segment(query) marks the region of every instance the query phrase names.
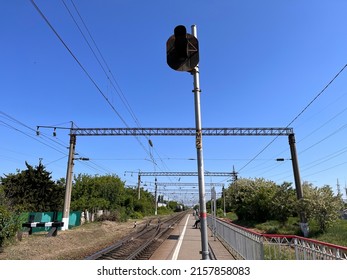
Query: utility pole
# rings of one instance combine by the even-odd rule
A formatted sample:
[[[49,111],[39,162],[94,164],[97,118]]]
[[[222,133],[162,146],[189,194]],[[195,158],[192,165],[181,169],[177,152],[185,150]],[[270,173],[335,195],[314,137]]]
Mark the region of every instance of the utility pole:
[[[296,148],[295,143],[296,143],[294,133],[290,134],[289,135],[289,143],[290,147],[291,155],[293,170],[295,185],[296,190],[297,198],[299,201],[304,198],[303,197],[303,192],[302,188],[300,175],[298,163]],[[305,212],[301,212],[299,213],[300,219],[300,226],[303,233],[305,237],[307,237],[309,232],[308,224],[307,221],[306,214]]]
[[[65,191],[64,206],[63,210],[62,219],[63,225],[62,230],[68,230],[69,222],[70,207],[71,199],[72,183],[73,175],[74,159],[76,143],[76,138],[77,134],[73,133],[74,126],[73,128],[73,122],[71,121],[71,128],[65,127],[43,126],[37,126],[36,135],[39,136],[40,134],[39,128],[54,128],[53,135],[55,137],[57,133],[56,132],[57,129],[69,129],[70,131],[69,152],[67,165],[66,182]],[[85,160],[89,160],[89,158],[79,157],[81,158],[77,158],[77,159],[85,161]]]
[[[70,207],[71,198],[72,184],[73,170],[74,162],[74,158],[76,142],[76,135],[70,133],[70,139],[69,152],[67,168],[66,181],[65,197],[64,204],[63,216],[62,221],[64,224],[62,230],[68,230],[69,221]]]
[[[141,180],[141,176],[139,172],[138,177],[138,185],[137,189],[138,193],[138,200],[140,200],[141,192],[140,194]]]
[[[337,185],[336,183],[337,189],[337,193],[338,195],[342,195],[339,182],[339,180],[337,177]]]
[[[226,205],[225,190],[223,185],[222,190],[223,204],[223,214],[225,218],[226,215]]]
[[[233,183],[237,181],[238,177],[237,174],[239,174],[235,171],[234,164],[233,166],[232,177],[232,181]]]
[[[158,203],[157,188],[157,178],[155,178],[155,217],[157,214]]]
[[[213,235],[215,242],[216,240],[216,212],[217,208],[216,199],[216,192],[214,186],[211,190],[211,207],[212,225],[212,237]]]

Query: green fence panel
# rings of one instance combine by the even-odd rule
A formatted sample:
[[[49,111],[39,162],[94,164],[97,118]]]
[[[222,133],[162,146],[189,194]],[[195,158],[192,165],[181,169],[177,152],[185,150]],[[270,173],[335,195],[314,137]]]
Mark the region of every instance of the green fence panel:
[[[22,213],[21,216],[21,220],[24,222],[45,222],[62,221],[62,212],[31,212],[27,213]],[[75,227],[76,226],[80,226],[81,222],[81,211],[73,211],[75,212],[70,212],[69,219],[69,228]],[[49,231],[51,227],[38,227],[36,228],[32,228],[32,232],[34,233],[36,232]]]

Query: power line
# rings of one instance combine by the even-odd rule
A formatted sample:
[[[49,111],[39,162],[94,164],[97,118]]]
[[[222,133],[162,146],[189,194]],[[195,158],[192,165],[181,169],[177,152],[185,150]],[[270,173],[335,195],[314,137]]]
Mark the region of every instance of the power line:
[[[328,83],[318,94],[314,97],[302,111],[288,124],[287,127],[291,126],[291,124],[295,122],[317,99],[322,95],[325,91],[337,78],[345,69],[347,66],[347,64],[345,64],[340,70]]]
[[[98,91],[117,115],[127,128],[128,126],[127,124],[120,114],[112,104],[110,101],[101,89],[94,80],[86,69],[71,50],[62,38],[54,28],[47,18],[39,8],[34,1],[35,0],[30,0],[32,4],[38,12],[43,19],[66,49],[77,63]]]
[[[344,125],[338,128],[338,129],[331,133],[327,136],[323,138],[317,142],[313,144],[304,150],[300,152],[303,153],[315,146],[319,144],[324,141],[333,136],[344,129],[347,128],[347,124],[344,124]]]
[[[82,30],[79,26],[73,15],[63,0],[62,0],[65,7],[69,13],[82,35],[102,69],[107,78],[110,82],[112,86],[120,98],[125,107],[131,116],[138,127],[140,128],[142,127],[132,108],[131,107],[122,90],[114,75],[99,48],[91,33],[78,9],[73,0],[70,0],[77,14],[81,21],[91,40],[107,69],[110,75],[108,75],[100,60],[98,58],[96,54],[87,39]],[[152,155],[152,149],[156,153],[160,160],[163,166],[168,170],[170,170],[162,159],[161,161],[161,156],[152,144],[148,152],[141,142],[140,145],[144,148],[146,152],[150,157],[152,159],[154,168],[159,167]],[[147,136],[144,137],[149,141],[147,142],[151,142],[150,138]],[[113,78],[114,83],[110,80],[110,76]],[[139,143],[141,141],[138,139]]]
[[[66,149],[66,146],[63,144],[42,133],[40,133],[40,137],[43,137],[41,138],[35,137],[28,133],[10,124],[3,121],[0,121],[0,122],[4,126],[11,129],[21,133],[30,138],[64,155],[65,156],[57,160],[55,160],[49,163],[50,164],[60,160],[66,157],[67,157],[67,151],[63,151],[58,148],[46,143],[47,139],[51,141],[57,145]],[[7,120],[11,121],[24,127],[36,133],[36,130],[19,120],[0,110],[0,114],[5,116]],[[81,163],[92,169],[96,171],[105,171],[108,173],[112,173],[111,171],[106,168],[99,165],[93,162],[83,162]],[[91,164],[93,165],[95,166],[91,166]]]
[[[312,104],[320,97],[337,78],[345,69],[346,69],[347,65],[346,63],[340,70],[327,84],[315,97],[311,100],[297,116],[293,118],[293,120],[285,127],[287,128],[293,124]],[[238,172],[239,172],[242,170],[252,162],[270,146],[279,136],[277,136],[259,152],[248,162],[242,167],[240,168]]]
[[[5,127],[9,128],[21,133],[30,138],[50,148],[60,153],[65,154],[67,153],[65,153],[60,150],[59,150],[56,148],[40,140],[25,132],[9,124],[4,122],[5,121],[0,121]]]
[[[339,150],[320,158],[310,162],[302,166],[301,171],[304,172],[322,164],[326,163],[331,160],[338,157],[347,152],[347,147],[343,147],[345,148],[339,149]],[[327,169],[322,170],[322,172],[333,168],[341,165],[343,164],[340,164],[336,165]],[[275,175],[273,176],[279,176],[287,173],[289,172],[285,171]],[[320,172],[316,172],[309,175],[305,175],[304,173],[304,177],[309,176],[316,174],[317,174]],[[290,175],[286,176],[289,177]]]
[[[116,109],[106,95],[97,84],[86,69],[70,49],[62,38],[54,28],[47,18],[39,8],[33,0],[30,0],[33,5],[47,24],[57,37],[77,63],[102,96],[124,124],[127,127],[129,127],[124,119]],[[62,1],[65,7],[66,7],[78,28],[82,34],[88,45],[92,51],[95,57],[104,71],[104,72],[109,80],[109,77],[106,72],[100,61],[97,57],[91,46],[81,30],[78,25],[70,11],[66,5],[64,1]],[[134,119],[139,126],[139,123],[131,108],[129,104],[126,100],[123,93],[122,94],[123,98],[119,95],[122,101]],[[94,40],[91,35],[88,29],[85,24],[85,27],[88,31],[88,32],[101,56],[106,65],[107,64],[102,55]],[[141,146],[150,157],[151,154],[137,137],[135,137]],[[73,4],[78,14],[79,14],[77,7]],[[112,75],[115,81],[113,74],[109,69],[109,71]],[[113,83],[111,83],[117,92],[119,91],[114,87]],[[83,19],[81,18],[82,22],[84,23]],[[118,84],[117,82],[118,87],[120,88]]]
[[[125,106],[129,113],[132,117],[135,122],[138,126],[141,126],[135,114],[130,105],[123,92],[114,76],[114,75],[107,63],[98,46],[81,15],[76,6],[73,0],[70,0],[83,25],[86,30],[96,49],[101,58],[105,65],[108,71],[111,76],[117,87],[110,81],[112,86],[115,90]],[[102,65],[100,61],[97,57],[95,53],[89,43],[87,39],[84,35],[82,31],[79,27],[73,16],[66,5],[64,4],[68,10],[74,21],[88,45],[92,51],[95,57],[99,63],[105,74],[108,80],[110,80],[110,78],[105,69]]]

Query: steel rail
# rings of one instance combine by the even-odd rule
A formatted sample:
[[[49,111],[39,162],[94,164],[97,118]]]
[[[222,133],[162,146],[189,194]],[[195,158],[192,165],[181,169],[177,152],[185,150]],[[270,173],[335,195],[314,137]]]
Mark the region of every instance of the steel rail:
[[[128,236],[114,244],[95,253],[91,255],[86,258],[88,260],[119,259],[111,254],[121,253],[121,255],[126,255],[122,259],[126,260],[137,259],[141,259],[141,255],[144,255],[148,249],[155,244],[158,240],[160,238],[171,229],[173,225],[179,221],[187,212],[183,212],[173,216],[168,219],[162,221],[158,221],[158,224],[154,227],[149,228],[148,226],[136,233]],[[146,237],[146,241],[133,251],[126,253],[130,248],[123,247],[130,244],[129,242],[133,243],[142,238],[144,234],[149,234],[153,232],[150,236]],[[169,225],[165,228],[160,228],[165,224]]]

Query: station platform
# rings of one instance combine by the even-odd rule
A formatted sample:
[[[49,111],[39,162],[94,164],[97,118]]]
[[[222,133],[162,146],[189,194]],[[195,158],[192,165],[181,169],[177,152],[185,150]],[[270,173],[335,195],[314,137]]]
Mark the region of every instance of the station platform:
[[[151,257],[150,260],[202,260],[202,255],[200,254],[201,248],[201,234],[200,229],[193,228],[195,221],[195,217],[191,214],[187,214],[175,228],[167,240],[164,241]],[[225,247],[219,240],[214,238],[210,229],[208,229],[208,236],[209,240],[208,242],[217,260],[233,260],[235,259]]]

